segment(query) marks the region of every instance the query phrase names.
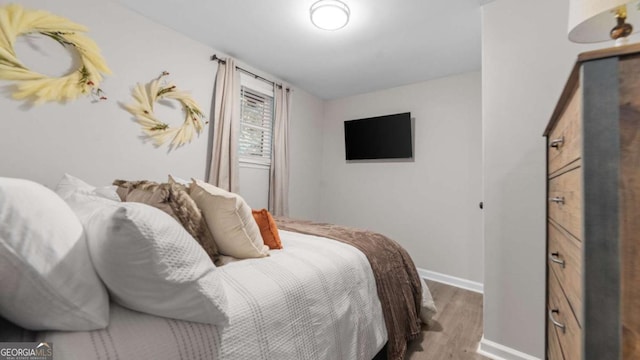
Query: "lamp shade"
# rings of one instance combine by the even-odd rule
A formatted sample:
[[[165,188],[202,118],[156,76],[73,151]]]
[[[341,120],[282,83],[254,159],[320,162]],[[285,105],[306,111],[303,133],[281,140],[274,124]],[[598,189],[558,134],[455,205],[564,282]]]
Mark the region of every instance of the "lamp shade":
[[[610,31],[616,24],[615,9],[623,5],[627,5],[628,13],[627,22],[634,26],[634,32],[640,29],[640,13],[637,7],[637,1],[623,0],[570,0],[568,37],[571,41],[579,43],[586,43],[606,41],[611,40],[610,35]]]

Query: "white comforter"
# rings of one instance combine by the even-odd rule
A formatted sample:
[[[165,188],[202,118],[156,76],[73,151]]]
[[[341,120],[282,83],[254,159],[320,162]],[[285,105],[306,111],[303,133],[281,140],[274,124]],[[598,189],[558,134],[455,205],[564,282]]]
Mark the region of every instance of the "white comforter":
[[[70,360],[103,359],[123,360],[130,359],[278,359],[350,359],[372,359],[386,342],[387,333],[372,271],[366,257],[358,249],[336,241],[280,230],[284,250],[271,251],[271,257],[234,262],[220,268],[230,307],[230,323],[226,326],[215,326],[162,318],[129,310],[111,303],[110,324],[107,329],[89,332],[43,332],[38,335],[40,341],[53,341],[54,358]]]

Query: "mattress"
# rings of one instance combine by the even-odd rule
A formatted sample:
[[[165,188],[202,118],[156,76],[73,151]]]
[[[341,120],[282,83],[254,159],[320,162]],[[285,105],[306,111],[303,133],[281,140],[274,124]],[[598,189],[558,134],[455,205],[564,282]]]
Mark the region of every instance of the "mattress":
[[[333,240],[293,232],[279,231],[284,249],[271,251],[269,258],[249,259],[230,263],[219,268],[229,303],[229,325],[217,326],[163,318],[133,311],[112,303],[110,311],[110,324],[106,329],[88,332],[39,332],[36,340],[53,342],[54,358],[71,360],[102,359],[293,359],[371,359],[382,349],[388,337],[372,270],[364,254],[353,247]]]

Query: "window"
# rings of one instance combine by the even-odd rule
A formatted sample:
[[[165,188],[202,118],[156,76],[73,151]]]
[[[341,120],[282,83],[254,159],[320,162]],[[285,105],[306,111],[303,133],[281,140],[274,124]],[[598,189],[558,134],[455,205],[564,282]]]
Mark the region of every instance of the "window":
[[[245,75],[241,73],[241,114],[239,148],[239,158],[241,162],[267,166],[270,166],[271,160],[272,134],[274,111],[273,86],[264,82]]]

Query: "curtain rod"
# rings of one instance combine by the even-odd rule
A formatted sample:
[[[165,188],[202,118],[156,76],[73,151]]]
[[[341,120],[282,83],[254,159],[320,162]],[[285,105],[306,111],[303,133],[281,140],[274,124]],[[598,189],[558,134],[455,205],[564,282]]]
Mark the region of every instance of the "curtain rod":
[[[271,84],[278,87],[278,88],[282,88],[284,86],[281,84],[275,83],[275,82],[265,78],[238,66],[236,66],[236,69],[245,73],[248,75],[252,76],[255,78]],[[219,63],[226,64],[225,60],[220,58],[215,54],[211,56],[211,61],[216,61]],[[286,91],[290,91],[290,89],[286,87]]]

